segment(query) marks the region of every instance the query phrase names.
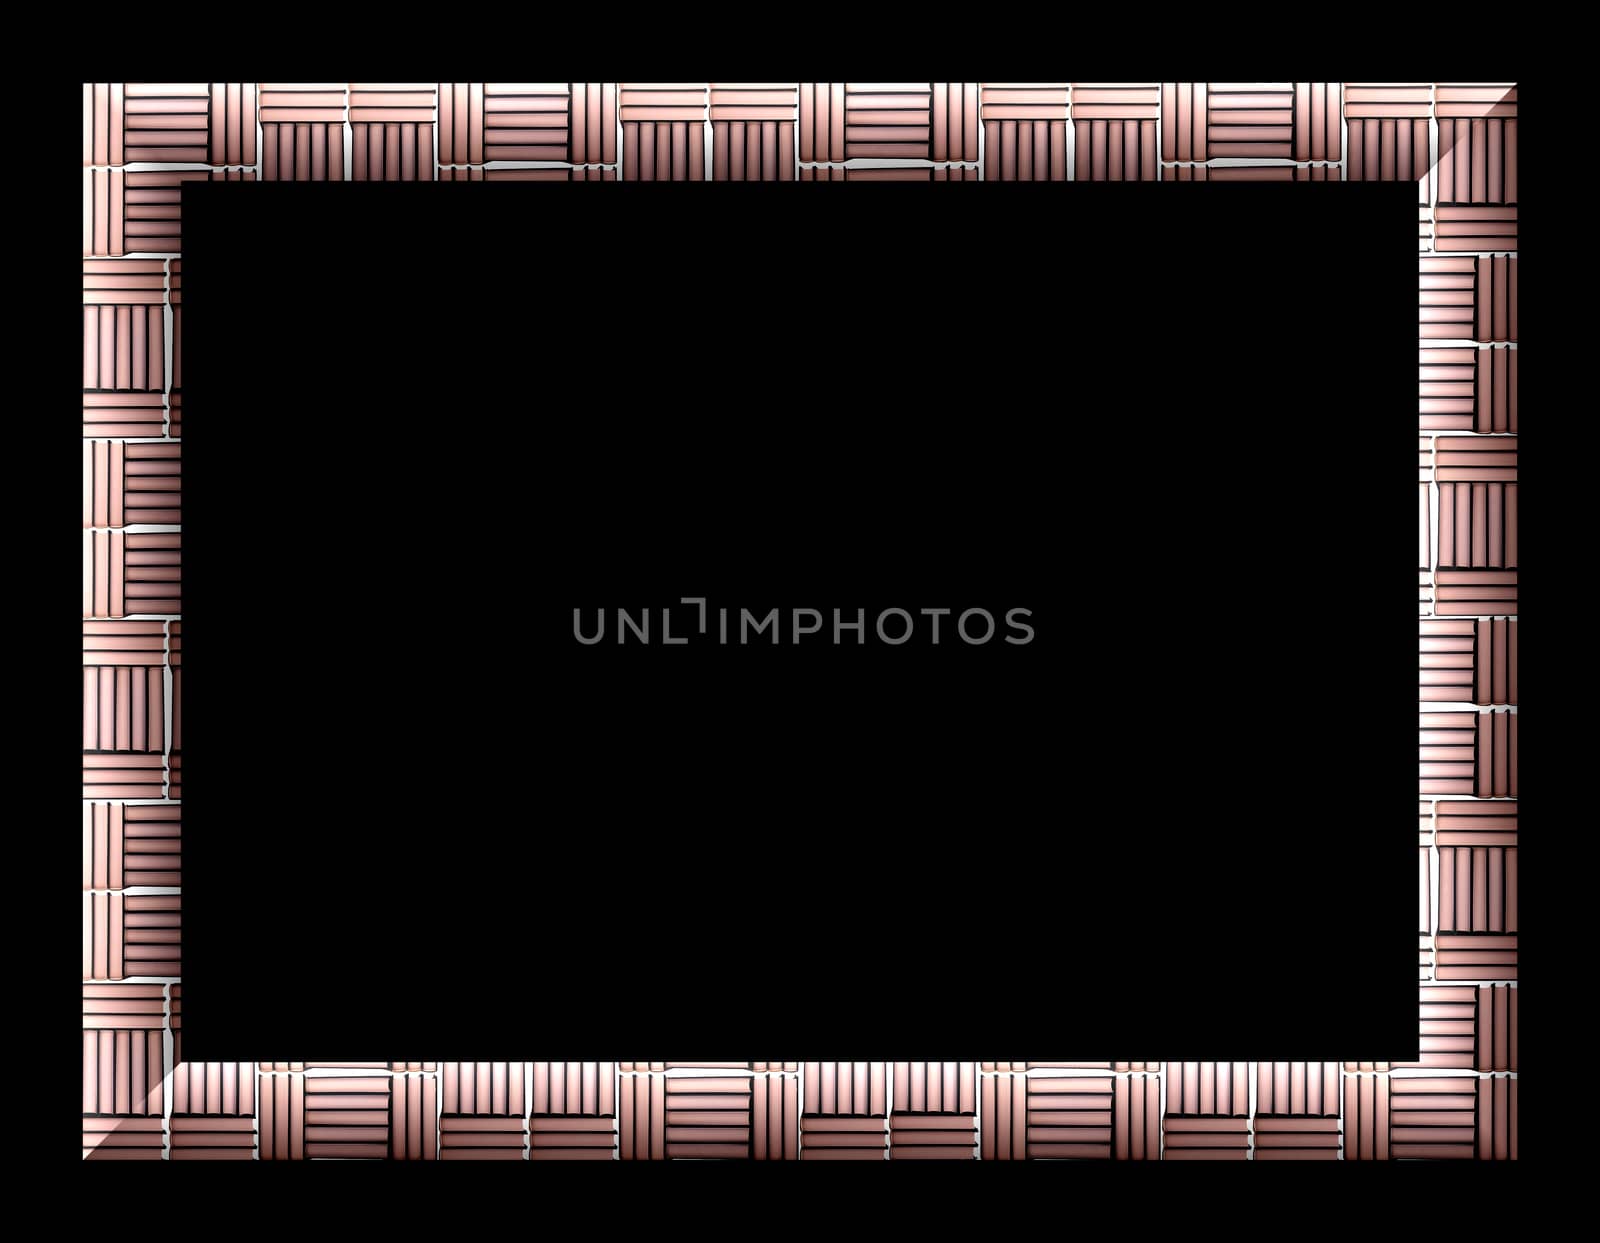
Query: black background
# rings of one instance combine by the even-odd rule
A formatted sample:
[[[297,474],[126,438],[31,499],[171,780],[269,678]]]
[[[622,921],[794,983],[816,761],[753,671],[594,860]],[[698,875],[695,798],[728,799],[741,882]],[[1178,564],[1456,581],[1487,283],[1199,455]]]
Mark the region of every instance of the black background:
[[[185,619],[185,1053],[192,1058],[443,1056],[474,1058],[1016,1057],[1402,1060],[1416,1054],[1413,654],[1407,451],[1416,360],[1414,188],[1406,185],[189,185],[184,189]],[[660,607],[685,595],[736,609],[943,607],[1031,608],[1032,645],[929,643],[577,646],[571,609]]]

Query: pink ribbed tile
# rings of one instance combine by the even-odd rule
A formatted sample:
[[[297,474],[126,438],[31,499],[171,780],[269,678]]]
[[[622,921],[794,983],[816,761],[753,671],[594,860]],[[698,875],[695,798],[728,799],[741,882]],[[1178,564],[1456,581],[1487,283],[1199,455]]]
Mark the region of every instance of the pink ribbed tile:
[[[1160,146],[1157,121],[1163,89],[1157,83],[1097,84],[1074,82],[1071,86],[1070,110],[1076,151],[1075,178],[1086,181],[1151,181],[1159,179]]]
[[[1068,84],[985,84],[981,86],[981,117],[984,135],[984,179],[1003,181],[1061,181],[1067,179]]]
[[[619,84],[619,103],[622,126],[622,178],[631,181],[700,181],[705,177],[704,129],[707,119],[709,96],[708,83],[657,84]]]
[[[798,84],[710,83],[709,112],[712,129],[712,177],[719,181],[794,181],[796,166],[795,130],[798,108]]]
[[[434,149],[437,95],[436,84],[349,84],[349,115],[351,135],[351,180],[428,181],[434,179],[435,159]]]

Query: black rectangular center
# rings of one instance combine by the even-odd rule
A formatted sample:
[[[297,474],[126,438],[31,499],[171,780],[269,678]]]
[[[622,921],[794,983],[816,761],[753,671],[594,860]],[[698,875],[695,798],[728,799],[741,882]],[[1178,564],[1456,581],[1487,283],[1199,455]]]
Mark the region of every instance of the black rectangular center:
[[[189,1058],[895,1058],[1400,1060],[1416,1056],[1415,687],[1406,449],[1415,384],[1414,192],[1406,185],[669,185],[188,183],[184,195],[186,820],[184,1035]]]

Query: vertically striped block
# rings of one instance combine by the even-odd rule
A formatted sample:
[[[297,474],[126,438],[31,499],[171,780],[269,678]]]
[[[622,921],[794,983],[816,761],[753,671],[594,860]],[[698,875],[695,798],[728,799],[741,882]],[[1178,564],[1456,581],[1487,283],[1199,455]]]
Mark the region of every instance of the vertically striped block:
[[[1039,83],[1035,84],[983,84],[981,88],[981,114],[984,136],[984,179],[1002,181],[1061,181],[1067,179],[1068,84],[1064,83]]]
[[[1390,1075],[1386,1073],[1359,1073],[1354,1066],[1347,1066],[1344,1081],[1342,1118],[1344,1131],[1344,1160],[1390,1160]]]
[[[278,1071],[281,1063],[261,1065],[258,1106],[259,1114],[259,1160],[302,1160],[306,1158],[306,1075],[301,1071]],[[372,1109],[346,1111],[351,1117],[370,1116]],[[370,1100],[363,1095],[354,1103],[370,1106]]]
[[[438,1076],[433,1073],[395,1073],[391,1081],[391,1114],[389,1128],[390,1142],[389,1157],[394,1160],[432,1161],[439,1158]],[[423,1064],[390,1064],[396,1070],[405,1065],[419,1067]]]
[[[663,1071],[654,1070],[634,1071],[625,1063],[619,1078],[619,1157],[624,1160],[664,1160],[666,1156],[666,1077]]]
[[[1343,131],[1341,121],[1341,85],[1336,82],[1298,82],[1294,84],[1292,159],[1302,162],[1338,162],[1343,157]]]
[[[751,1158],[755,1160],[797,1160],[799,1156],[800,1130],[800,1080],[797,1063],[758,1063],[752,1081]]]
[[[1162,1154],[1161,1098],[1161,1083],[1159,1075],[1141,1070],[1126,1075],[1119,1074],[1115,1080],[1113,1102],[1113,1158],[1119,1160],[1148,1161],[1159,1160]]]
[[[1074,128],[1075,178],[1088,181],[1153,181],[1160,178],[1158,128],[1162,91],[1161,85],[1152,83],[1099,84],[1071,83],[1070,114]]]

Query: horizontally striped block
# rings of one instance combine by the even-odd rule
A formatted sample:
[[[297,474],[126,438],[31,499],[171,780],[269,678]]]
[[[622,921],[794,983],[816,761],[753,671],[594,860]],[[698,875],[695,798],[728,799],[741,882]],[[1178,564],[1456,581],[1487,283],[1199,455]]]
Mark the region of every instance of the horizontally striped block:
[[[304,1131],[304,1154],[305,1158],[382,1159],[389,1155],[392,1078],[385,1074],[358,1076],[290,1076],[303,1079]]]
[[[132,976],[176,976],[180,974],[181,900],[175,895],[151,896],[95,891],[83,895],[82,979],[87,980],[118,980]]]
[[[752,1087],[750,1075],[742,1073],[685,1076],[668,1073],[665,1083],[665,1154],[668,1158],[748,1159],[751,1149]]]
[[[1419,386],[1421,428],[1432,431],[1470,431],[1482,434],[1518,431],[1517,396],[1518,349],[1506,346],[1423,348],[1420,353]]]
[[[983,84],[980,89],[980,113],[984,134],[984,179],[1002,181],[1062,181],[1067,179],[1068,83],[1037,83],[1033,84]]]
[[[1036,1072],[1028,1075],[1026,1082],[1026,1156],[1032,1159],[1108,1159],[1112,1156],[1117,1081],[1112,1075],[1068,1075]],[[1145,1110],[1140,1109],[1137,1116],[1140,1123],[1146,1120]],[[1131,1112],[1126,1119],[1130,1125],[1136,1120]],[[1155,1129],[1159,1135],[1159,1119]]]
[[[708,83],[656,84],[623,84],[619,84],[620,115],[622,123],[622,175],[624,180],[653,181],[698,181],[704,178],[704,134],[708,105]]]
[[[1294,131],[1296,92],[1291,84],[1244,84],[1210,83],[1206,95],[1207,152],[1210,159],[1229,157],[1285,159],[1295,158]]]
[[[796,165],[795,132],[798,104],[798,84],[709,84],[709,112],[712,129],[712,177],[719,181],[794,181]]]
[[[1071,83],[1070,114],[1074,128],[1075,176],[1080,181],[1154,181],[1160,177],[1158,123],[1163,88],[1156,83],[1095,84]]]
[[[847,83],[845,95],[844,159],[868,158],[931,159],[933,83],[918,83]]]
[[[1470,1159],[1475,1155],[1477,1144],[1476,1113],[1479,1080],[1472,1077],[1393,1077],[1389,1078],[1389,1115],[1392,1155],[1397,1158]]]
[[[960,165],[904,167],[856,167],[831,171],[843,173],[843,180],[869,182],[921,182],[976,181],[981,180],[981,169]]]
[[[530,1160],[615,1160],[617,1153],[617,1064],[613,1062],[535,1062],[531,1064],[531,1110],[529,1120]]]
[[[351,84],[347,87],[351,138],[351,179],[358,181],[432,181],[435,165],[434,151],[437,89],[433,83],[393,84]]]
[[[260,84],[259,111],[261,126],[261,175],[264,180],[340,181],[345,179],[344,129],[349,97],[346,83],[300,84],[265,84]]]
[[[165,1145],[165,1122],[161,1116],[121,1117],[93,1116],[85,1115],[82,1124],[82,1155],[85,1160],[163,1160]]]
[[[83,984],[82,989],[82,1027],[86,1033],[97,1030],[160,1031],[165,1027],[165,984]]]

